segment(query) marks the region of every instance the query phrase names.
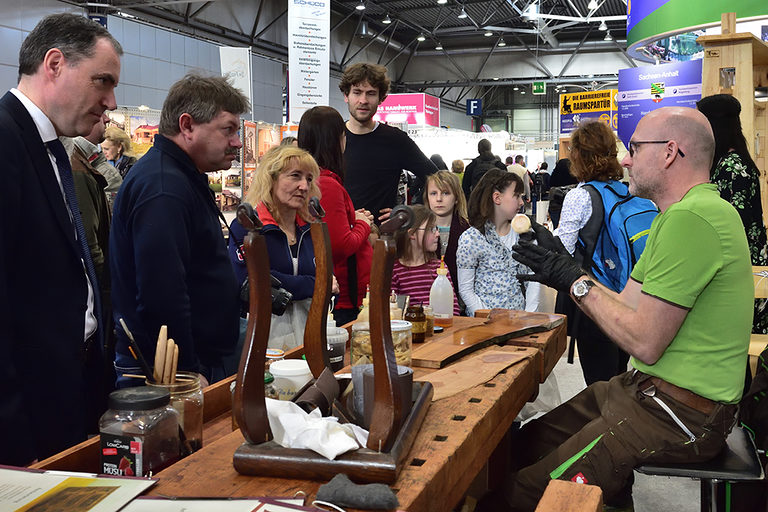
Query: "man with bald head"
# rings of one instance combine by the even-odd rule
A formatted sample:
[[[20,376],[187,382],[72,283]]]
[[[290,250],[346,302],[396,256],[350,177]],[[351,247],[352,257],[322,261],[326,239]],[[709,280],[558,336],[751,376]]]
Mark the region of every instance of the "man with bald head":
[[[746,238],[737,211],[720,197],[715,185],[708,183],[715,142],[706,117],[691,108],[663,108],[646,115],[637,126],[622,164],[629,169],[631,193],[654,200],[661,212],[653,222],[645,250],[623,291],[618,294],[592,281],[548,232],[537,230],[538,245],[523,243],[515,247],[514,257],[535,271],[529,278],[570,294],[578,304],[618,346],[631,355],[631,370],[606,382],[599,382],[521,430],[516,461],[520,468],[505,490],[506,500],[514,510],[533,510],[550,478],[601,486],[606,504],[625,505],[631,498],[632,468],[647,462],[690,462],[712,458],[721,450],[733,424],[742,389],[752,318],[753,282]]]
[[[25,465],[36,459],[42,459],[86,439],[87,434],[98,432],[97,418],[107,408],[99,389],[104,335],[103,320],[95,268],[90,253],[75,191],[70,162],[59,137],[88,136],[105,111],[116,108],[114,89],[119,81],[121,46],[104,27],[80,15],[58,14],[45,17],[28,35],[19,49],[19,84],[0,99],[0,302],[0,464]]]

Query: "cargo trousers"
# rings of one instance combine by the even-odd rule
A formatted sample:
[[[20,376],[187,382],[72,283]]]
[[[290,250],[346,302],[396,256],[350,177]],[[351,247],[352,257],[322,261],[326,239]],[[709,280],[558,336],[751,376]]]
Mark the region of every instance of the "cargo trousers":
[[[737,405],[718,404],[707,414],[679,402],[645,382],[650,376],[630,370],[607,381],[596,383],[543,416],[526,424],[518,433],[513,442],[512,468],[519,469],[511,474],[504,490],[505,498],[513,511],[533,511],[551,478],[601,486],[605,502],[609,503],[631,483],[634,467],[651,462],[693,462],[711,459],[720,452],[735,421]],[[683,424],[678,425],[672,414]]]

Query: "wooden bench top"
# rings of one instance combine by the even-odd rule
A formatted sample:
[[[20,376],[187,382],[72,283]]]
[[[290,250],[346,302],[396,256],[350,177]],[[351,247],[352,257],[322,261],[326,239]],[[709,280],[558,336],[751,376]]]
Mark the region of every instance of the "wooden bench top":
[[[530,354],[529,358],[505,370],[487,383],[432,403],[403,469],[394,485],[402,508],[413,512],[432,510],[449,510],[458,503],[505,433],[526,401],[536,393],[539,384],[549,372],[566,347],[565,326],[561,324],[549,331],[507,340],[505,345],[518,345]],[[147,493],[153,495],[178,496],[240,496],[291,495],[301,491],[312,497],[324,482],[244,476],[237,473],[232,466],[233,452],[244,441],[240,432],[231,430],[231,397],[229,386],[234,376],[206,388],[203,444],[202,449],[158,474],[159,482]],[[37,464],[36,468],[94,472],[99,472],[99,441],[96,437]],[[416,377],[436,370],[426,368],[414,368]],[[465,328],[470,322],[460,321],[447,330]],[[506,329],[504,322],[495,322],[499,331]],[[492,346],[478,350],[475,355],[496,348]],[[298,350],[287,356],[300,357],[302,353]]]

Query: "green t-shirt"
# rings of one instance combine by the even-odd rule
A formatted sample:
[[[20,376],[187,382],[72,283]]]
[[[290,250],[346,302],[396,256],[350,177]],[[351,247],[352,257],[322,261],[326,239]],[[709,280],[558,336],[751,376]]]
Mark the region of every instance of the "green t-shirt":
[[[678,332],[659,360],[654,365],[647,365],[632,357],[632,365],[639,370],[716,401],[735,404],[741,397],[752,323],[754,290],[749,251],[743,227],[737,211],[720,197],[714,184],[702,184],[694,187],[678,202],[672,205],[653,222],[644,253],[630,276],[642,284],[642,292],[688,309],[688,313]]]

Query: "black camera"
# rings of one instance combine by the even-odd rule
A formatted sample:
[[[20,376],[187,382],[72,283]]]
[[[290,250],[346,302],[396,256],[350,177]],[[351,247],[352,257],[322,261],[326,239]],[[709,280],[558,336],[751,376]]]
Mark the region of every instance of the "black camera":
[[[282,283],[275,277],[271,275],[271,302],[272,314],[278,316],[282,316],[285,312],[292,299],[292,294],[282,287]],[[249,304],[249,280],[246,278],[241,286],[240,297],[244,304]]]

